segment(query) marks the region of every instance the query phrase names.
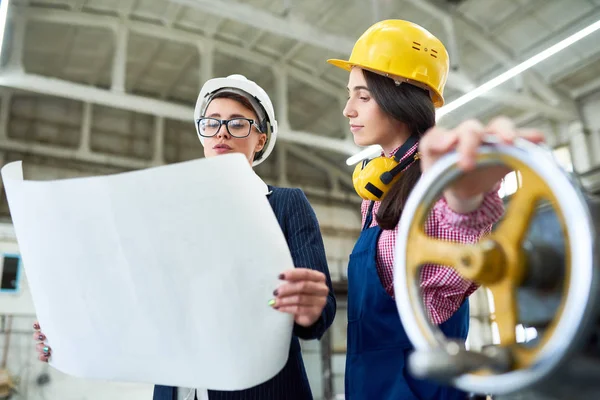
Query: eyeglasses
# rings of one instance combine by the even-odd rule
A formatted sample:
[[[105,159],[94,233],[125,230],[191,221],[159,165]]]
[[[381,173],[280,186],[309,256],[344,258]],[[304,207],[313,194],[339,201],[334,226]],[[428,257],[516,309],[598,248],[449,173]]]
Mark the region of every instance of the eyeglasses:
[[[235,118],[227,120],[221,120],[214,118],[203,117],[197,120],[198,132],[199,130],[201,136],[206,137],[213,137],[218,133],[222,125],[225,124],[227,131],[232,137],[239,138],[246,138],[251,132],[252,126],[256,126],[260,133],[260,129],[253,119],[241,118]]]

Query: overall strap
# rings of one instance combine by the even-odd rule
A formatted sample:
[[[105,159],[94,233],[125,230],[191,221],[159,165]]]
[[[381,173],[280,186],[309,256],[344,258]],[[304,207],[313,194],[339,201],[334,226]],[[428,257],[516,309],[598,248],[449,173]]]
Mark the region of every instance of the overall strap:
[[[391,183],[393,179],[414,162],[420,157],[417,148],[411,155],[407,155],[408,151],[417,144],[419,139],[417,135],[411,135],[406,141],[398,150],[393,157],[395,161],[400,163],[389,171],[385,172],[380,176],[380,180],[385,184]],[[405,156],[408,156],[402,161],[399,161]]]
[[[412,134],[414,135],[409,136],[409,137],[395,153],[394,158],[396,162],[400,162],[400,161],[413,146],[418,143],[419,139],[418,135]]]
[[[362,230],[365,230],[369,228],[372,222],[372,213],[375,202],[373,201],[371,201],[369,205],[369,206],[365,220]]]

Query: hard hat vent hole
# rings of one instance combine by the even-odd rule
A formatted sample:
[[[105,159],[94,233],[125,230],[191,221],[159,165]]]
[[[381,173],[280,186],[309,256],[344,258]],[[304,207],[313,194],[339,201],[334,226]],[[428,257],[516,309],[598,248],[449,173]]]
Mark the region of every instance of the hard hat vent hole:
[[[437,58],[437,56],[435,54],[431,53],[430,54],[433,58]]]
[[[417,42],[413,42],[413,44],[412,48],[419,51],[421,50],[421,44]]]

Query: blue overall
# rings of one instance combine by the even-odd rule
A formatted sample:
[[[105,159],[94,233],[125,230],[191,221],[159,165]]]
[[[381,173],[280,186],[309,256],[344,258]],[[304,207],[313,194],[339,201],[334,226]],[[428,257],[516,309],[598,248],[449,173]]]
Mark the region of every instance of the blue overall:
[[[407,358],[414,348],[409,340],[401,322],[394,299],[383,289],[376,267],[376,252],[378,239],[382,231],[379,226],[371,227],[373,202],[372,201],[363,229],[350,257],[348,272],[348,317],[345,386],[346,400],[463,400],[467,397],[466,393],[447,386],[442,386],[434,382],[416,379],[411,376],[406,365]],[[467,299],[459,310],[447,321],[440,326],[447,337],[466,339],[469,322],[469,307]]]

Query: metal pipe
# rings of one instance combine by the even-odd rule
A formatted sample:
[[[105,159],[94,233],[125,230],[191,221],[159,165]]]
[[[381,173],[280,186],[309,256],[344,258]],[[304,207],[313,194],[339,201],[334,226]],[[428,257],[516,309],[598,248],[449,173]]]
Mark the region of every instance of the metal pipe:
[[[326,332],[320,340],[322,373],[323,397],[324,400],[331,400],[334,398],[333,383],[332,364],[331,361],[332,354],[331,347],[331,330],[327,330]]]
[[[4,345],[2,361],[0,365],[1,370],[2,369],[6,369],[7,364],[9,347],[10,343],[10,336],[12,324],[12,315],[2,316],[3,322],[3,327],[6,323],[6,333]]]

